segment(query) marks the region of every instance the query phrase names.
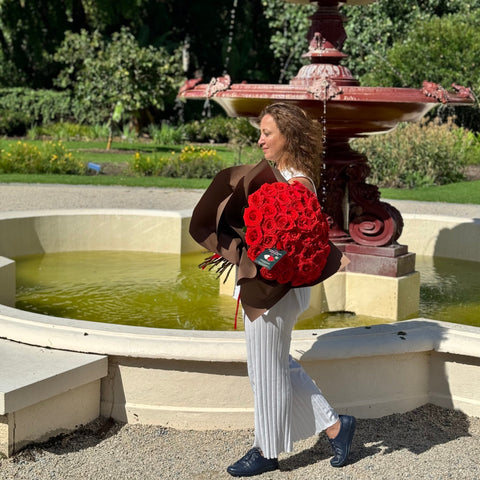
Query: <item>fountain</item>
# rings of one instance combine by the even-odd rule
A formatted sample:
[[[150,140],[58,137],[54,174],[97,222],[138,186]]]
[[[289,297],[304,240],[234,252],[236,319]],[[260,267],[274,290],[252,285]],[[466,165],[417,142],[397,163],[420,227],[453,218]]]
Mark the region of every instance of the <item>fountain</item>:
[[[352,149],[349,142],[353,138],[392,131],[400,122],[416,122],[439,103],[455,105],[471,105],[474,101],[470,89],[453,84],[453,93],[432,82],[424,82],[422,89],[362,87],[349,70],[339,63],[347,56],[341,51],[346,37],[342,16],[338,11],[339,4],[369,4],[376,0],[317,0],[318,9],[311,19],[311,26],[308,35],[308,52],[303,55],[312,62],[302,67],[288,85],[232,83],[228,74],[211,80],[208,84],[199,84],[197,80],[190,80],[181,88],[179,96],[188,99],[211,99],[220,105],[229,116],[256,119],[265,106],[278,101],[293,103],[304,109],[322,125],[322,139],[324,144],[322,182],[319,196],[324,210],[329,216],[332,240],[349,256],[351,261],[346,272],[368,274],[374,283],[372,276],[396,278],[389,293],[397,297],[397,303],[404,306],[401,313],[394,305],[386,316],[396,320],[408,317],[418,312],[418,298],[419,280],[415,273],[415,253],[408,253],[408,246],[396,243],[403,230],[403,217],[394,207],[381,200],[378,187],[365,183],[370,171],[367,157]],[[345,299],[334,302],[339,309],[348,309],[349,304],[355,304],[357,314],[367,310],[372,314],[371,304],[360,305],[357,301],[350,302],[348,291]],[[292,3],[308,3],[308,0],[286,0]],[[402,298],[398,297],[401,289],[404,293]],[[372,292],[376,286],[371,282]]]

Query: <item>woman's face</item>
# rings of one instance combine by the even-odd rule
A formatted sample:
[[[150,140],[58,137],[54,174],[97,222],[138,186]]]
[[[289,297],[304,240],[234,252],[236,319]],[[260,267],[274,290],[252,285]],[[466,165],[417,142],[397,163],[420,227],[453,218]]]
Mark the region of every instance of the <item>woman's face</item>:
[[[278,164],[285,153],[285,147],[286,139],[280,132],[272,116],[267,114],[261,119],[260,128],[261,134],[257,144],[263,149],[265,159]]]

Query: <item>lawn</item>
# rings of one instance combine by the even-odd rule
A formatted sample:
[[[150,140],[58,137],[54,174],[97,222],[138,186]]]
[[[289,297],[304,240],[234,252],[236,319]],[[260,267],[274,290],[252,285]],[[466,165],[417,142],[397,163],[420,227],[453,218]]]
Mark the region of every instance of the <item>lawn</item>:
[[[91,162],[105,166],[111,164],[122,166],[119,174],[113,175],[102,173],[98,174],[93,171],[88,175],[70,175],[0,174],[0,183],[41,183],[78,185],[82,184],[93,185],[114,185],[167,188],[188,188],[205,189],[211,182],[207,179],[195,179],[133,176],[126,173],[125,167],[136,152],[181,152],[182,145],[165,146],[155,145],[150,142],[132,142],[124,141],[114,142],[110,151],[106,151],[106,141],[64,141],[63,143],[68,150],[74,152],[75,156],[86,163]],[[439,186],[410,189],[380,189],[383,198],[388,199],[413,200],[417,201],[480,204],[480,180],[474,180]],[[232,165],[239,161],[239,150],[223,146],[213,145],[227,166]],[[258,161],[258,148],[250,147],[241,150],[243,163],[253,163]],[[6,139],[0,139],[0,149],[18,140]],[[20,140],[35,144],[41,144],[42,140]]]
[[[425,201],[430,202],[441,202],[467,204],[480,204],[480,180],[470,181],[454,183],[446,185],[419,188],[415,189],[380,189],[383,198],[403,200]]]

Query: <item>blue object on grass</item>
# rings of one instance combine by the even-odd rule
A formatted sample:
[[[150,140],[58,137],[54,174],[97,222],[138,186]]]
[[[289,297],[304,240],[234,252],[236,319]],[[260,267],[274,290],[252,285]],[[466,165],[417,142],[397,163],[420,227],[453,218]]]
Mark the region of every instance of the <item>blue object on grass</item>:
[[[96,171],[98,173],[99,173],[101,169],[101,165],[92,162],[88,162],[87,167],[88,169]]]

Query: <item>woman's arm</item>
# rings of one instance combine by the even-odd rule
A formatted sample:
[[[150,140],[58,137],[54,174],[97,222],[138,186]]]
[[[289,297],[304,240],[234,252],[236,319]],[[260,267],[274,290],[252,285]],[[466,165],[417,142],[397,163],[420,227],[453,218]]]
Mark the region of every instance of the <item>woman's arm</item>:
[[[293,184],[294,182],[298,182],[302,184],[311,191],[315,193],[316,193],[316,190],[314,185],[311,180],[307,177],[301,176],[297,176],[299,177],[294,177],[289,180],[288,182],[289,184]]]

